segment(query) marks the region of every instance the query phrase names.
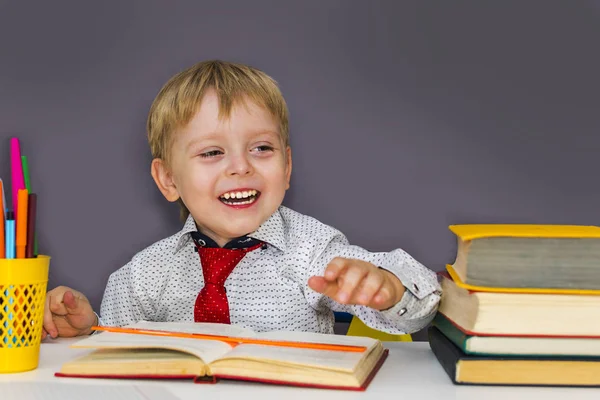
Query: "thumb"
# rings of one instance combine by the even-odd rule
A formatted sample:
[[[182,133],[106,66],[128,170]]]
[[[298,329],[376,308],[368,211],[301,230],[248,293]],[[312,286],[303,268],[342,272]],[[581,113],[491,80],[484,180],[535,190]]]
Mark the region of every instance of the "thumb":
[[[308,282],[309,287],[314,290],[329,297],[334,296],[337,292],[339,288],[336,281],[331,282],[326,280],[324,277],[318,276],[312,276]]]
[[[75,314],[79,312],[79,299],[70,291],[68,291],[64,293],[63,299],[63,303],[66,309],[69,314]]]

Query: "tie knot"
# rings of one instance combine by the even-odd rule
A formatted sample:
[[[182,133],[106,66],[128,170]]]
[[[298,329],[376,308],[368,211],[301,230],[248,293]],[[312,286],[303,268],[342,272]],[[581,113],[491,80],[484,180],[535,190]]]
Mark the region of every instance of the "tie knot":
[[[212,248],[199,247],[199,252],[205,283],[211,283],[217,285],[223,285],[227,278],[246,253],[245,251],[236,249]]]

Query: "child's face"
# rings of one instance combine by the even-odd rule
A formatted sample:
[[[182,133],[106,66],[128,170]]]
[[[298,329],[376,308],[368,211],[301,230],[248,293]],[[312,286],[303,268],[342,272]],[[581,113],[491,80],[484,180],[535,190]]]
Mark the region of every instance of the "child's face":
[[[200,231],[212,238],[221,246],[233,238],[253,232],[279,207],[289,186],[291,170],[291,151],[289,147],[284,148],[277,123],[268,111],[250,101],[235,105],[229,118],[220,120],[218,116],[219,108],[217,94],[213,91],[208,91],[202,101],[199,111],[185,128],[175,134],[171,152],[170,169],[160,160],[153,161],[153,175],[165,197],[170,201],[176,201],[180,196],[194,218]]]

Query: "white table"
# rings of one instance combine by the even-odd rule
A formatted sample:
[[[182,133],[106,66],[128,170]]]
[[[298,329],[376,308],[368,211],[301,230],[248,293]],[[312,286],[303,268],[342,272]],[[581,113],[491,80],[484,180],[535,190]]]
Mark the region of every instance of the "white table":
[[[426,342],[389,342],[384,345],[390,349],[389,356],[379,372],[365,392],[360,392],[299,388],[222,380],[215,384],[195,384],[189,381],[109,380],[70,378],[55,378],[54,374],[63,362],[90,351],[85,349],[73,349],[69,347],[74,339],[58,339],[44,342],[41,347],[40,362],[38,369],[29,372],[14,374],[0,374],[0,399],[4,398],[3,382],[56,382],[67,385],[84,385],[106,383],[114,385],[159,385],[165,387],[180,399],[228,399],[247,400],[254,399],[295,400],[339,400],[366,399],[381,400],[394,397],[399,400],[448,399],[467,400],[503,400],[536,399],[551,400],[600,399],[600,389],[468,386],[453,385],[431,352]]]

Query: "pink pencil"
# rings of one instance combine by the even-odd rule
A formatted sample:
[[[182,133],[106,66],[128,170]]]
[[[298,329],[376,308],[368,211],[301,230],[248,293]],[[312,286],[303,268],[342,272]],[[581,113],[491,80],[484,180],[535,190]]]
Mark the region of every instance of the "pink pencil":
[[[15,221],[17,217],[18,203],[18,191],[25,188],[24,176],[23,176],[21,155],[20,144],[18,138],[10,138],[10,155],[11,163],[12,191],[13,209],[15,213]]]

